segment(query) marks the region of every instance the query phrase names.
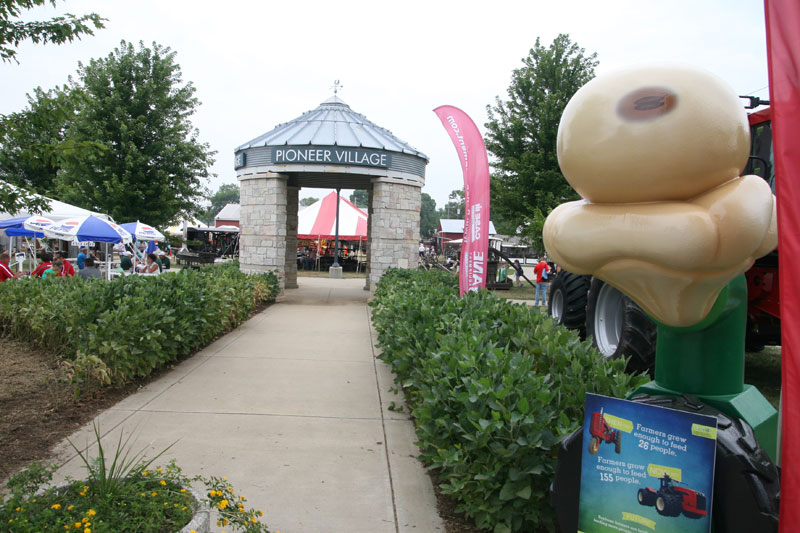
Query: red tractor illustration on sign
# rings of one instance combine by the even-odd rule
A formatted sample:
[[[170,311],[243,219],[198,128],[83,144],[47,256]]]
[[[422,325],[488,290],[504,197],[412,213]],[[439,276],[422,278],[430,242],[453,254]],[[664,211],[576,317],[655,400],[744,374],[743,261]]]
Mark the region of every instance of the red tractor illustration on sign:
[[[672,479],[667,473],[660,480],[660,487],[658,491],[651,488],[638,489],[638,500],[641,505],[655,506],[658,513],[664,516],[678,516],[682,512],[686,517],[696,519],[707,515],[707,503],[705,494],[694,490],[674,485],[674,483],[681,483]]]
[[[612,430],[604,417],[602,411],[593,413],[590,425],[590,433],[591,437],[589,445],[589,452],[593,455],[598,453],[601,441],[615,444],[615,450],[618,455],[621,451],[621,431],[617,430]]]

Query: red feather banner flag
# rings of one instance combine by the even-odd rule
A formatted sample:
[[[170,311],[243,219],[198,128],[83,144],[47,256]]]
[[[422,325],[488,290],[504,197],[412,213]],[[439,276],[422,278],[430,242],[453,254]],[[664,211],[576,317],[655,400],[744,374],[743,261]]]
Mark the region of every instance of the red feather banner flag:
[[[466,113],[453,106],[440,106],[434,110],[450,136],[458,153],[462,168],[464,180],[465,216],[459,272],[459,283],[460,295],[486,287],[486,270],[488,259],[488,236],[490,216],[490,203],[488,158],[483,138],[474,123]]]

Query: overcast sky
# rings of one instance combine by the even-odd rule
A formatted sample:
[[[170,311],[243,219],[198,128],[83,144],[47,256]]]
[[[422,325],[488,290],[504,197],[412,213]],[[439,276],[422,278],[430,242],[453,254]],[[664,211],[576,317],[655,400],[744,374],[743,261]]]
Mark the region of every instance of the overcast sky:
[[[27,93],[37,86],[47,89],[64,83],[80,61],[105,56],[122,40],[169,45],[176,53],[185,81],[192,81],[202,104],[192,119],[202,139],[217,151],[210,190],[236,181],[233,165],[233,148],[316,107],[331,95],[334,80],[342,80],[341,98],[354,110],[429,156],[424,190],[442,207],[450,191],[464,187],[459,161],[449,137],[432,110],[444,103],[462,108],[485,133],[486,107],[498,96],[504,99],[513,69],[518,68],[538,36],[548,46],[558,33],[566,33],[589,53],[598,53],[599,73],[637,64],[668,61],[702,67],[725,79],[738,93],[768,97],[763,0],[740,0],[471,1],[445,2],[408,0],[401,2],[355,1],[246,1],[206,2],[175,0],[100,1],[68,0],[51,7],[26,12],[25,19],[39,20],[66,12],[82,14],[94,11],[107,19],[106,28],[78,42],[59,46],[24,44],[18,50],[19,65],[0,62],[0,114],[24,109]],[[323,191],[303,188],[300,196],[322,196]]]

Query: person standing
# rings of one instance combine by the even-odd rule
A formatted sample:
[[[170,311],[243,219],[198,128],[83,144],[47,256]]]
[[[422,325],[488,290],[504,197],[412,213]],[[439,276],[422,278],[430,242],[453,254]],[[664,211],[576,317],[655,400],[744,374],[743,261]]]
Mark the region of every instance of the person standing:
[[[87,257],[87,248],[84,246],[79,249],[79,253],[78,253],[76,262],[79,270],[83,269],[85,265],[85,261]]]
[[[8,251],[0,252],[0,282],[3,282],[9,279],[14,279],[19,277],[23,274],[21,272],[14,274],[10,268],[10,255]]]
[[[534,273],[536,276],[536,288],[534,305],[547,305],[548,274],[550,269],[545,260],[541,258],[534,268]],[[539,304],[540,298],[541,294],[541,304]]]
[[[515,285],[519,287],[521,287],[522,283],[521,282],[521,277],[523,274],[523,270],[519,261],[520,260],[515,260],[513,266],[515,270]]]

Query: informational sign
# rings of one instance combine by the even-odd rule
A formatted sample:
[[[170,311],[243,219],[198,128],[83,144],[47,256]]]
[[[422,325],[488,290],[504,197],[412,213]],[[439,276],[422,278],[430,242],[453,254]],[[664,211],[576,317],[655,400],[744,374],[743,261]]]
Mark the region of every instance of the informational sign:
[[[391,163],[391,154],[379,151],[356,148],[305,146],[281,146],[272,148],[272,161],[276,164],[310,164],[333,165],[366,166],[385,168],[389,167]]]
[[[639,533],[709,533],[711,524],[711,510],[716,443],[717,418],[591,394],[587,394],[585,407],[578,532],[587,533],[616,532]]]

